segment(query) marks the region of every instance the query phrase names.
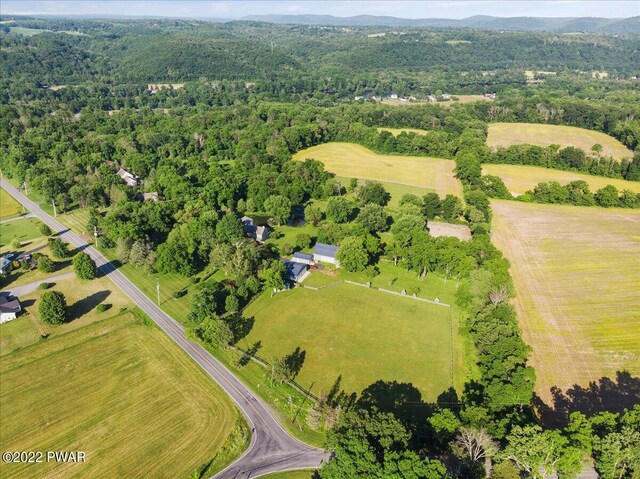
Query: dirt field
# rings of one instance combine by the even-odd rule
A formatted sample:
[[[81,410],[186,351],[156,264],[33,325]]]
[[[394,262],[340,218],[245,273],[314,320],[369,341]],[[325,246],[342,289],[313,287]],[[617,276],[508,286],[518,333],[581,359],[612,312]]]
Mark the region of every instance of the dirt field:
[[[494,216],[493,241],[511,261],[511,271],[518,294],[516,306],[525,341],[533,348],[532,363],[537,373],[537,393],[548,403],[550,399],[550,389],[555,386],[564,390],[575,384],[585,387],[603,376],[615,379],[615,372],[624,369],[635,375],[640,374],[640,234],[640,211],[567,206],[530,204],[506,201],[492,201]]]
[[[464,241],[471,239],[471,233],[469,227],[465,225],[461,225],[438,222],[432,221],[428,221],[429,234],[434,237],[443,237],[441,236],[455,237]]]
[[[556,181],[564,185],[572,181],[581,180],[586,181],[589,185],[592,193],[603,187],[609,185],[613,185],[620,191],[627,189],[640,194],[640,182],[622,180],[622,179],[609,178],[532,166],[493,164],[483,164],[483,174],[495,175],[501,178],[511,193],[517,195],[521,195],[532,189],[539,183],[544,182]]]
[[[294,155],[294,159],[301,160],[312,158],[323,162],[327,170],[343,177],[383,181],[410,186],[432,189],[442,196],[451,193],[461,197],[462,193],[461,183],[453,175],[454,161],[425,157],[379,155],[358,144],[333,142],[316,146],[300,151]]]
[[[564,147],[569,146],[579,147],[589,154],[593,145],[597,143],[603,146],[603,154],[619,159],[632,157],[633,153],[615,138],[597,131],[567,126],[526,123],[494,123],[489,125],[487,143],[489,147],[496,148],[500,146],[509,146],[515,144],[532,144],[542,146],[548,146],[552,144],[558,144]]]

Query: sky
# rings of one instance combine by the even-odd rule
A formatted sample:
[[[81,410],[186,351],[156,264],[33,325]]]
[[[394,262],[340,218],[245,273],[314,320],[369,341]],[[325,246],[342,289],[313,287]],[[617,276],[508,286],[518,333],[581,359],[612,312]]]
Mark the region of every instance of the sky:
[[[325,14],[345,17],[362,14],[395,16],[405,18],[463,18],[475,15],[490,15],[504,17],[522,16],[565,17],[591,16],[598,17],[621,18],[640,15],[640,1],[601,1],[575,0],[537,1],[471,1],[465,0],[451,1],[268,1],[130,1],[108,0],[86,1],[82,0],[66,1],[0,0],[0,14],[97,14],[120,15],[147,15],[170,17],[211,18],[239,18],[247,15],[266,14]]]

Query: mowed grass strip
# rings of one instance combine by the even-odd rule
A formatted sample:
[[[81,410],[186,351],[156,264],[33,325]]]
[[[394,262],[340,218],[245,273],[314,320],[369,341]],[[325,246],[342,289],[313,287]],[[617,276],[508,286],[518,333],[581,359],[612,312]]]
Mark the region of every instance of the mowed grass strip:
[[[332,142],[316,146],[300,151],[293,156],[294,160],[314,159],[322,162],[327,170],[343,177],[373,180],[423,188],[434,190],[442,196],[450,193],[462,197],[462,188],[460,182],[453,176],[454,162],[450,160],[426,157],[379,155],[362,146],[351,143]]]
[[[553,205],[543,205],[504,201],[491,201],[494,214],[493,240],[511,262],[511,270],[518,295],[515,303],[526,342],[533,348],[532,362],[537,372],[537,393],[546,400],[551,400],[550,389],[555,386],[565,389],[576,384],[587,388],[589,382],[604,377],[615,378],[615,372],[624,369],[635,375],[640,374],[640,287],[640,211]]]
[[[34,240],[42,236],[40,229],[41,222],[37,219],[32,217],[30,218],[26,218],[18,219],[4,223],[0,223],[0,247],[3,251],[7,249],[12,242],[15,239],[22,243]]]
[[[615,138],[601,132],[570,126],[529,123],[493,123],[489,125],[487,143],[489,147],[496,148],[500,146],[508,146],[516,144],[532,144],[542,146],[548,146],[554,144],[561,145],[562,147],[573,146],[590,153],[593,144],[600,144],[603,148],[603,154],[617,159],[633,157],[633,153]]]
[[[0,220],[10,218],[19,215],[22,211],[21,205],[7,193],[4,189],[0,188]]]
[[[196,468],[212,459],[221,449],[233,429],[238,415],[224,393],[160,330],[140,325],[133,315],[128,314],[106,320],[15,353],[2,361],[2,389],[0,393],[0,448],[4,451],[86,451],[88,461],[83,464],[44,463],[40,464],[0,464],[0,476],[4,478],[41,477],[186,477]]]
[[[298,347],[305,352],[305,360],[296,381],[317,394],[322,390],[327,394],[338,377],[342,376],[341,388],[348,392],[359,392],[379,380],[412,383],[421,393],[424,400],[433,400],[451,386],[452,332],[457,330],[451,323],[451,309],[348,284],[341,284],[318,291],[298,288],[272,296],[267,291],[245,310],[245,316],[255,318],[253,329],[240,345],[247,349],[259,340],[262,346],[257,355],[270,361],[275,357],[282,357],[291,353]]]
[[[609,185],[615,186],[620,191],[625,190],[630,190],[636,193],[640,193],[640,182],[630,181],[614,178],[610,178],[533,166],[496,164],[483,164],[482,169],[483,174],[498,176],[503,180],[510,192],[517,195],[521,195],[534,188],[538,183],[556,181],[564,185],[574,181],[581,180],[588,183],[592,192]]]

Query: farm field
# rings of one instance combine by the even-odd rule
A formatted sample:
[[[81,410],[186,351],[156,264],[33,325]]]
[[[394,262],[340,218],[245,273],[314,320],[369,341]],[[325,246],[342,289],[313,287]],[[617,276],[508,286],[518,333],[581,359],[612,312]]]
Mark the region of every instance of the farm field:
[[[377,131],[380,132],[386,131],[390,133],[394,136],[397,136],[404,132],[405,133],[415,133],[418,135],[425,135],[429,133],[429,130],[410,128],[378,128]]]
[[[1,220],[17,216],[21,213],[22,209],[20,204],[11,197],[4,189],[0,188],[0,220]]]
[[[430,192],[435,192],[433,188],[420,187],[384,181],[379,181],[390,195],[388,207],[394,209],[399,207],[399,203],[403,195],[408,194],[413,194],[419,197],[421,197]],[[336,179],[341,182],[342,185],[348,185],[351,178],[337,176]],[[354,194],[347,194],[347,198],[352,198]]]
[[[539,183],[544,182],[556,181],[564,185],[572,181],[581,180],[586,181],[589,185],[592,192],[610,184],[614,186],[620,191],[627,189],[640,194],[640,182],[630,181],[614,178],[610,178],[533,166],[496,164],[483,164],[482,169],[482,173],[500,177],[512,194],[521,195],[532,189]]]
[[[296,381],[308,389],[313,384],[312,392],[318,394],[321,390],[328,393],[338,378],[342,376],[340,388],[348,392],[359,392],[378,380],[412,383],[421,393],[423,400],[431,401],[451,386],[452,362],[457,385],[461,385],[460,365],[463,359],[458,352],[460,344],[451,309],[348,284],[338,284],[331,287],[316,291],[304,288],[297,288],[271,297],[267,291],[248,307],[244,314],[255,319],[253,329],[239,345],[247,349],[260,340],[262,345],[258,355],[269,360],[290,354],[298,347],[305,352],[304,362]],[[453,341],[455,354],[451,346]]]
[[[362,146],[351,143],[332,142],[316,146],[300,151],[293,156],[294,160],[302,160],[312,158],[324,163],[326,169],[342,177],[366,179],[434,190],[442,196],[450,193],[462,197],[462,186],[453,174],[454,162],[451,160],[423,157],[380,155]]]
[[[487,143],[489,147],[494,148],[501,146],[508,146],[516,144],[532,144],[542,146],[557,144],[563,147],[572,146],[583,149],[586,153],[590,153],[593,145],[597,143],[603,146],[603,154],[619,159],[632,157],[633,153],[615,138],[597,131],[568,126],[527,123],[493,123],[489,125]]]
[[[640,211],[553,205],[542,205],[505,201],[492,201],[494,216],[493,240],[511,262],[511,270],[518,295],[515,304],[525,340],[533,349],[532,363],[537,373],[537,393],[548,403],[551,397],[550,390],[554,386],[564,390],[576,384],[585,387],[602,377],[615,378],[616,371],[625,369],[636,376],[640,373],[640,283],[637,278],[640,267]]]
[[[239,422],[239,415],[225,394],[159,329],[143,325],[132,313],[124,313],[4,356],[0,369],[4,381],[0,399],[0,446],[3,451],[86,451],[87,461],[83,464],[45,463],[37,465],[39,477],[186,477],[195,469],[217,457],[210,472],[231,458],[222,448]],[[1,463],[0,474],[3,478],[33,477],[34,464],[11,464]]]

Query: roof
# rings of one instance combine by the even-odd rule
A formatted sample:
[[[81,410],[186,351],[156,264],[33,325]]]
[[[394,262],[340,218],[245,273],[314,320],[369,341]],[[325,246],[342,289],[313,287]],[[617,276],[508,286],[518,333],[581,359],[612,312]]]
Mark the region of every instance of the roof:
[[[335,259],[338,248],[337,246],[320,243],[316,243],[314,250],[314,255],[319,255],[321,256],[334,257]]]
[[[293,255],[294,258],[297,258],[311,261],[312,259],[313,261],[313,255],[299,252],[295,252]]]
[[[306,264],[288,261],[286,261],[285,266],[286,270],[285,273],[287,277],[298,278],[299,276],[307,271],[308,267]]]
[[[13,313],[21,311],[20,303],[17,298],[4,295],[0,295],[0,313]]]

